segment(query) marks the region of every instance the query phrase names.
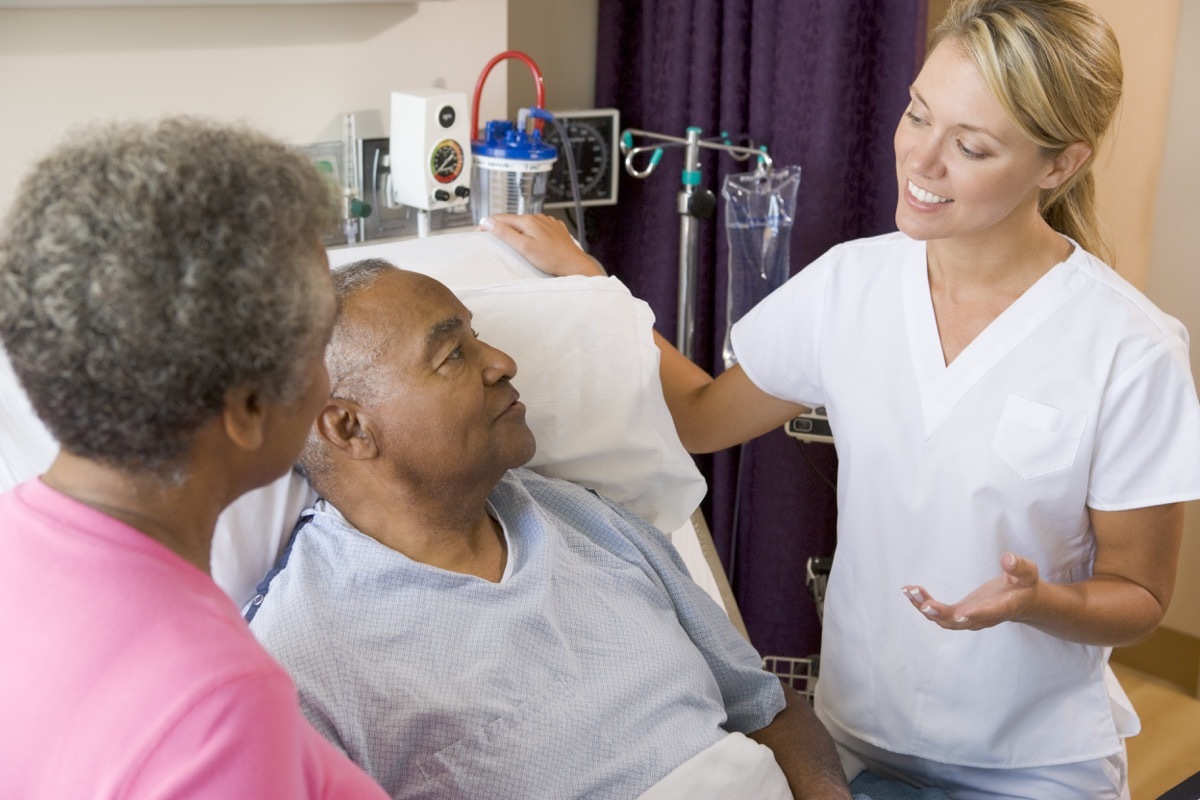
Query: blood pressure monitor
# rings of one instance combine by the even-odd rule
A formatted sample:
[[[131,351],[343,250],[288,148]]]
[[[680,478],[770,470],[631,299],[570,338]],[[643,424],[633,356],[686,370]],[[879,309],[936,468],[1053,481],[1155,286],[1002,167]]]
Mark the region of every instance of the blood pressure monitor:
[[[565,128],[576,166],[582,205],[587,206],[615,205],[617,201],[617,181],[619,173],[619,154],[617,144],[619,133],[619,112],[615,109],[593,109],[577,111],[552,112]],[[556,126],[545,124],[542,138],[560,151],[548,178],[545,199],[545,208],[566,208],[574,205],[567,159]]]

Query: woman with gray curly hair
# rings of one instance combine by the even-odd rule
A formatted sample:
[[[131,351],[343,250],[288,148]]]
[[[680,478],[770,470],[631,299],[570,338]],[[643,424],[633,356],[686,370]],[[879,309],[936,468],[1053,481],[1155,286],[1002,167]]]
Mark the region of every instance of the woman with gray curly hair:
[[[10,656],[0,663],[0,706],[5,709],[5,733],[0,736],[0,796],[29,798],[92,797],[372,798],[385,795],[309,726],[299,712],[292,682],[249,635],[235,606],[209,577],[210,548],[217,515],[237,497],[288,471],[329,388],[323,357],[336,307],[319,235],[336,219],[329,187],[304,156],[257,132],[184,118],[159,122],[98,127],[70,140],[39,163],[20,188],[0,243],[0,337],[34,409],[62,448],[45,474],[0,496],[0,621]]]

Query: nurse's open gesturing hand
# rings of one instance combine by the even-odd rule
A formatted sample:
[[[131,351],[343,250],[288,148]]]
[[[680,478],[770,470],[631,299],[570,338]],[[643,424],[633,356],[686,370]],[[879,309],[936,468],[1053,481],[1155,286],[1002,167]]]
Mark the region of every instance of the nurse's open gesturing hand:
[[[1025,610],[1034,602],[1040,581],[1037,565],[1031,560],[1006,552],[1001,559],[1002,573],[981,585],[957,603],[949,605],[937,601],[921,586],[905,586],[902,591],[917,610],[943,628],[955,630],[978,630],[994,626],[1002,622],[1020,619]]]

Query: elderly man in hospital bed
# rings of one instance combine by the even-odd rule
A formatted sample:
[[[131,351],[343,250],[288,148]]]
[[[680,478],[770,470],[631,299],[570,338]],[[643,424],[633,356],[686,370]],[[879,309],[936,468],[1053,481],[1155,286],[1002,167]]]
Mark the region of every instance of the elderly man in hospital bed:
[[[327,358],[333,389],[305,444],[301,465],[321,499],[303,514],[286,552],[246,608],[252,630],[297,682],[304,713],[315,726],[396,797],[741,797],[850,797],[829,738],[802,699],[760,668],[760,658],[714,602],[694,583],[666,537],[639,516],[592,491],[521,468],[536,452],[512,359],[474,331],[471,312],[445,285],[373,258],[334,273],[341,307]]]

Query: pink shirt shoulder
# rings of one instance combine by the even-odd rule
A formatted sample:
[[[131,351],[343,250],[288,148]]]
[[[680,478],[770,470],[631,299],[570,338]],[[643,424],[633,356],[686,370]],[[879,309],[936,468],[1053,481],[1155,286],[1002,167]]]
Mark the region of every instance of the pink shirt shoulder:
[[[29,798],[97,797],[104,798],[385,798],[384,792],[308,724],[301,714],[292,681],[255,641],[231,600],[204,573],[138,531],[33,480],[0,496],[0,624],[7,654],[0,662],[0,708],[5,709],[0,739],[0,796]]]

